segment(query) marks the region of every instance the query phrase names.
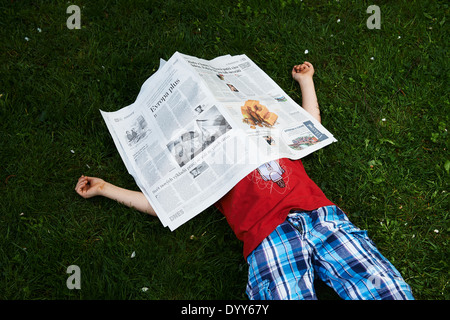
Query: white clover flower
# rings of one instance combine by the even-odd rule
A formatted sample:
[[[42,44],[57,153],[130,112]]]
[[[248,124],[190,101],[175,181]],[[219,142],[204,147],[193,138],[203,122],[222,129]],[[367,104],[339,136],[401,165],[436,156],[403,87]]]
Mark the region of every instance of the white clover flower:
[[[73,155],[75,152],[72,148],[70,151]]]
[[[372,57],[369,59],[373,61],[374,59],[373,55]]]
[[[304,52],[304,54],[308,54],[310,52],[306,49]]]
[[[40,34],[42,32],[41,28],[38,27],[37,30]]]
[[[340,23],[341,20],[339,19],[337,19],[337,23]]]
[[[27,37],[23,38],[27,41],[31,40]]]
[[[440,230],[436,229],[434,231],[436,234],[440,232],[438,231]]]
[[[143,292],[144,292],[148,291],[148,287],[144,287],[140,290]]]

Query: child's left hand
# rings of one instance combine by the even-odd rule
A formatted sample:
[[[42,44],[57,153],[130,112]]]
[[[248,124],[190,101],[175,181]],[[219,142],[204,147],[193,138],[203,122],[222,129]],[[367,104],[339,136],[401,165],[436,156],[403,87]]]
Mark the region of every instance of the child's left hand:
[[[312,79],[314,73],[314,69],[313,65],[309,62],[305,61],[304,63],[299,65],[295,65],[292,70],[292,75],[293,79],[299,82],[303,79],[307,78],[311,78]]]

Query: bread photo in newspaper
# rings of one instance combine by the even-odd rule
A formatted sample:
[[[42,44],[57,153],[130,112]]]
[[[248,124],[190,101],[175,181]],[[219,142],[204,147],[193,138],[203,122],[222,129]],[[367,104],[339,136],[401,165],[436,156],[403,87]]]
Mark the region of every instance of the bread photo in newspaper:
[[[276,122],[278,115],[274,113],[269,111],[267,107],[261,104],[256,100],[247,100],[243,106],[241,106],[241,112],[243,116],[243,122],[249,124],[251,129],[256,129],[256,126],[261,127],[273,127]]]

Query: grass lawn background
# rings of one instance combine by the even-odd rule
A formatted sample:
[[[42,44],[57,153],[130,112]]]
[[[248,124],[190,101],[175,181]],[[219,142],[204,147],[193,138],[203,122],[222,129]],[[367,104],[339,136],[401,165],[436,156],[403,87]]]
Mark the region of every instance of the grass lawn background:
[[[448,128],[449,121],[448,60],[448,5],[446,1],[204,1],[13,1],[0,2],[0,299],[245,299],[247,267],[242,255],[242,246],[217,210],[210,208],[174,232],[162,227],[158,220],[104,198],[82,199],[73,190],[80,174],[98,176],[122,187],[138,190],[123,164],[98,109],[113,111],[133,103],[142,84],[158,67],[160,58],[168,59],[176,51],[207,59],[226,54],[247,54],[293,98],[301,104],[300,90],[290,76],[292,65],[308,60],[315,65],[315,83],[324,125],[340,141],[303,159],[307,171],[328,197],[343,209],[357,226],[366,229],[381,251],[397,268],[411,286],[416,299],[449,299],[449,216],[448,187],[450,166]],[[381,30],[371,30],[366,27],[367,6],[377,4],[381,11]],[[66,9],[72,3],[81,8],[81,30],[68,30]],[[68,290],[66,268],[77,264],[81,270],[81,290]],[[319,299],[337,298],[324,284],[317,283]]]

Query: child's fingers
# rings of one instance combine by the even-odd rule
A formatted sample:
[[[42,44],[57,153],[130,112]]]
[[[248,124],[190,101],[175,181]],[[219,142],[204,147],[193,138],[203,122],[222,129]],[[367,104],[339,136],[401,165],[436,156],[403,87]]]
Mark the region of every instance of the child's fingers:
[[[294,70],[297,72],[301,72],[309,67],[308,66],[308,65],[304,63],[299,65],[294,66]]]
[[[300,73],[302,71],[301,66],[302,65],[297,65],[293,67],[292,72],[292,76],[295,76],[295,74]]]
[[[77,183],[75,188],[78,189],[86,184],[86,181],[81,179],[77,182]]]
[[[87,177],[80,177],[76,185],[75,189],[78,193],[82,192],[86,192],[86,190],[85,188],[88,182]]]
[[[80,186],[80,187],[76,189],[76,192],[81,196],[85,198],[86,198],[86,197],[88,193],[88,191],[86,187],[84,186]]]
[[[88,182],[85,180],[79,182],[79,187],[82,188],[86,186]]]
[[[85,185],[81,184],[80,184],[76,186],[75,190],[77,193],[81,195],[82,193],[86,192],[85,187]]]
[[[80,178],[77,183],[75,189],[78,189],[83,182],[84,181],[80,179],[82,178]]]
[[[295,79],[297,74],[303,74],[312,73],[314,72],[314,68],[312,64],[310,62],[306,61],[302,62],[304,63],[298,65],[294,65],[293,69],[292,70],[292,75]]]

